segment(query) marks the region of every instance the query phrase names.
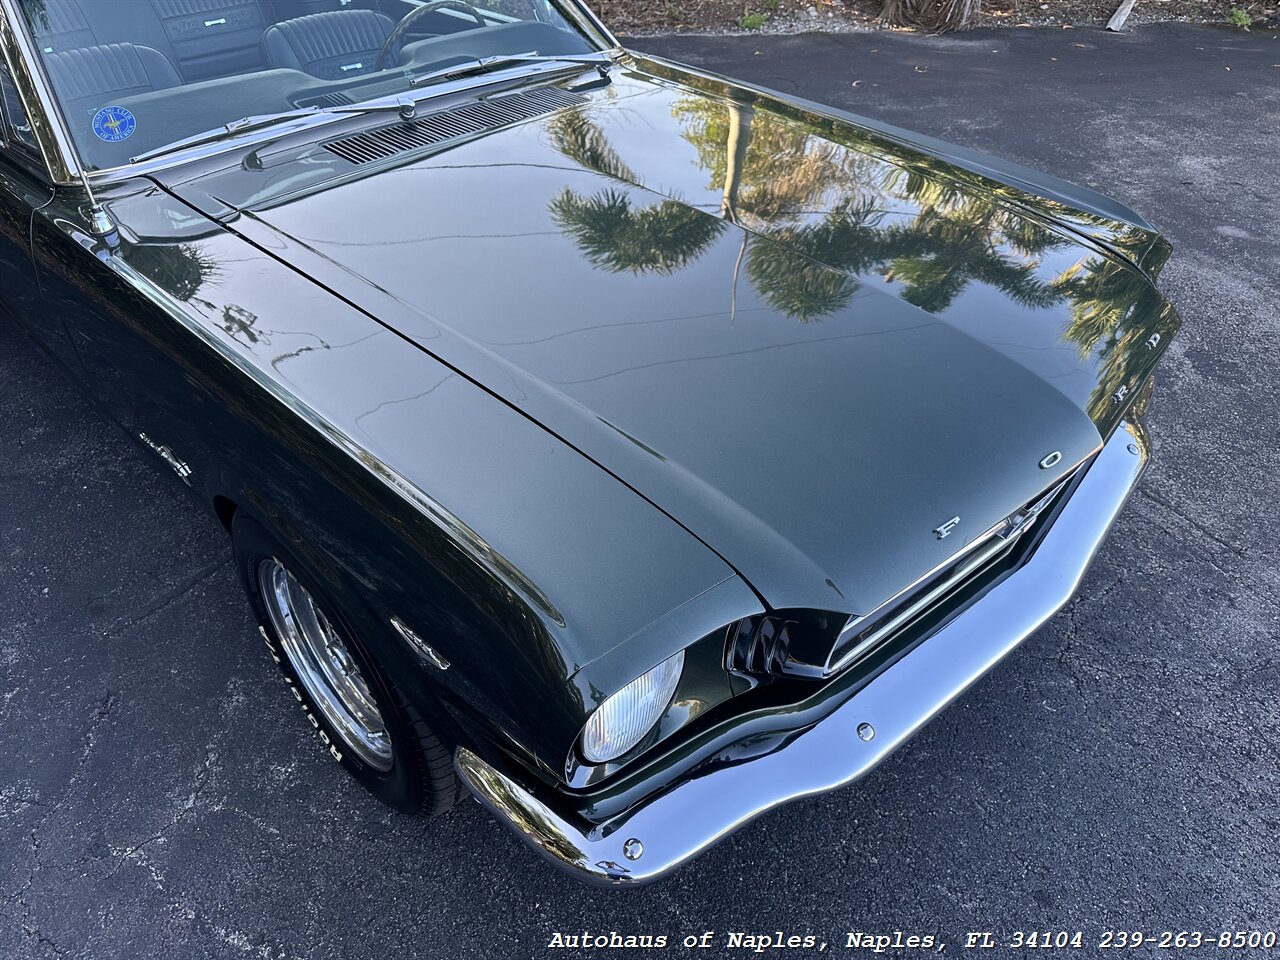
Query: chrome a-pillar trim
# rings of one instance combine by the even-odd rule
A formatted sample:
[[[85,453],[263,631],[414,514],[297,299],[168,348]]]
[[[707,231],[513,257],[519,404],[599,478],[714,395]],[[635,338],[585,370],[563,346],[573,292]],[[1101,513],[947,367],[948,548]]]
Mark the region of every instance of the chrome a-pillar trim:
[[[1137,421],[1123,424],[1105,445],[1029,560],[958,616],[809,728],[787,731],[782,716],[776,748],[745,761],[709,761],[680,782],[603,823],[593,825],[558,812],[520,784],[463,747],[458,750],[454,767],[480,802],[542,855],[584,880],[605,885],[639,884],[660,878],[774,806],[848,785],[868,772],[1036,630],[1070,599],[1148,462],[1150,444]]]
[[[563,10],[571,19],[578,23],[579,27],[589,34],[596,32],[598,41],[602,40],[611,51],[615,50],[621,52],[622,48],[617,38],[609,28],[589,6],[580,0],[568,0],[563,5]]]
[[[21,14],[9,0],[0,0],[0,52],[8,68],[47,172],[54,184],[64,185],[76,182],[79,168],[70,137],[47,80],[40,67],[38,55],[27,31]]]

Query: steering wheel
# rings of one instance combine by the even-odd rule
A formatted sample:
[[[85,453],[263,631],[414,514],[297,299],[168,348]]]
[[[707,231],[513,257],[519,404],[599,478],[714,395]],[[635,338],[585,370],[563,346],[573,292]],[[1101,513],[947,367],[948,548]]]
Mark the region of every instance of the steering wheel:
[[[397,45],[412,24],[426,15],[442,8],[449,7],[459,9],[473,17],[481,28],[488,25],[479,10],[463,0],[434,0],[415,8],[400,21],[383,43],[375,62],[374,72],[383,69],[388,55]]]

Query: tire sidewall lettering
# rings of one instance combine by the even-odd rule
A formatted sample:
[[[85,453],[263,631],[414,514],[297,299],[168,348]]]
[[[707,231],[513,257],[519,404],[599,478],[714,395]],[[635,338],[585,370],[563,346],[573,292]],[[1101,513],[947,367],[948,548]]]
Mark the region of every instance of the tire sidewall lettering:
[[[345,762],[355,764],[356,760],[345,760],[345,754],[339,748],[335,737],[331,736],[318,718],[309,701],[292,674],[292,667],[282,655],[277,641],[267,626],[260,626],[259,631],[263,637],[272,659],[281,669],[281,675],[300,708],[315,731],[325,753],[329,758],[339,763]]]

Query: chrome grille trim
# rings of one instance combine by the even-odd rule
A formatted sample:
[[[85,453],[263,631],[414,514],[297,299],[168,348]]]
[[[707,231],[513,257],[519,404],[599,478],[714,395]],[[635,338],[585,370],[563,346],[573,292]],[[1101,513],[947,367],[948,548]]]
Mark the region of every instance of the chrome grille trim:
[[[876,649],[916,616],[929,608],[937,601],[953,592],[1011,552],[1023,527],[1008,540],[995,528],[966,550],[959,560],[953,559],[942,565],[942,569],[955,566],[955,570],[931,586],[910,588],[868,615],[854,619],[845,627],[832,651],[839,650],[846,634],[868,621],[881,618],[887,610],[889,616],[882,624],[860,639],[835,662],[826,668],[827,676],[843,671]],[[927,575],[922,582],[930,580]]]
[[[1037,527],[1035,522],[1063,496],[1074,479],[1081,477],[1091,458],[1077,465],[1049,488],[865,615],[850,617],[843,627],[828,626],[801,611],[779,611],[738,622],[726,632],[725,667],[733,674],[746,678],[791,677],[823,681],[846,671],[933,613],[950,597],[972,588],[985,593],[1006,570],[1016,569],[1035,549],[1024,536]]]
[[[1036,519],[1049,507],[1081,469],[1081,464],[1039,497],[985,532],[964,548],[866,615],[851,619],[842,630],[832,649],[832,657],[846,644],[846,636],[860,626],[880,622],[875,628],[826,667],[825,676],[830,676],[849,668],[879,647],[908,623],[944,597],[956,591],[1013,552],[1018,540],[1033,526]]]

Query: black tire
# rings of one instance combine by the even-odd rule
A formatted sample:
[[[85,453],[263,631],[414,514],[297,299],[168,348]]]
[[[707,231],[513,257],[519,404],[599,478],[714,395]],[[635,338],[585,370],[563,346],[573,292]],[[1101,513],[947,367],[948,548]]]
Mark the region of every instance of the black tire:
[[[237,512],[232,523],[232,543],[236,567],[269,650],[326,753],[384,803],[400,811],[434,816],[444,813],[457,802],[463,789],[452,766],[452,751],[397,688],[359,634],[292,551],[288,550],[255,521]],[[289,658],[274,627],[257,575],[261,563],[278,560],[307,592],[323,614],[340,633],[343,643],[369,688],[390,738],[392,755],[390,769],[383,771],[363,761],[344,741],[343,736],[319,708]]]

